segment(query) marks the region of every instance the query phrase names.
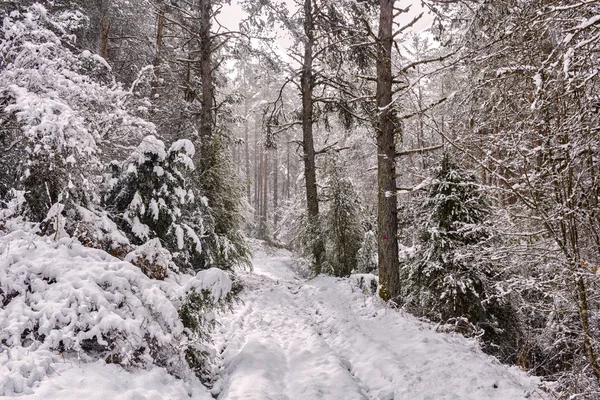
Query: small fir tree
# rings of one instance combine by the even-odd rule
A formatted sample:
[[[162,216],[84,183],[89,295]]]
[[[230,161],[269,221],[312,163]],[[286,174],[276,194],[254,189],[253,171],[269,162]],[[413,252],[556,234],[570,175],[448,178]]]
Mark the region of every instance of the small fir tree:
[[[374,273],[377,269],[377,241],[375,232],[369,227],[363,234],[362,243],[360,248],[357,254],[357,265],[356,272],[363,273]]]
[[[495,239],[489,221],[492,214],[490,203],[476,181],[475,177],[463,170],[446,155],[435,173],[434,180],[422,209],[425,218],[414,253],[410,255],[403,269],[408,308],[417,313],[438,321],[466,319],[477,327],[485,330],[485,340],[501,342],[504,348],[513,346],[519,330],[516,315],[508,300],[501,296],[497,288],[501,277],[500,269],[492,260],[493,243]]]
[[[175,264],[186,269],[198,269],[198,261],[202,256],[202,244],[200,239],[204,233],[201,209],[207,206],[205,198],[199,198],[189,186],[188,177],[194,166],[192,159],[195,150],[193,144],[187,140],[176,141],[166,152],[164,143],[153,136],[147,136],[140,144],[129,159],[122,175],[116,182],[105,198],[106,207],[128,235],[133,244],[140,245],[154,238],[159,238],[164,246],[173,254]]]
[[[358,261],[357,256],[363,240],[362,235],[363,230],[360,221],[360,205],[358,201],[358,196],[351,181],[343,175],[342,167],[333,159],[331,171],[327,183],[325,194],[328,204],[328,209],[325,214],[326,228],[326,248],[327,260],[334,276],[348,276],[357,269]]]
[[[194,171],[193,186],[206,196],[206,211],[203,216],[203,234],[201,238],[203,252],[197,261],[200,269],[204,269],[214,267],[227,270],[235,265],[251,265],[250,258],[251,252],[241,229],[242,223],[242,215],[241,210],[244,187],[236,176],[230,160],[227,156],[225,138],[219,135],[212,140],[209,146],[204,149],[203,158],[197,161],[201,165]]]

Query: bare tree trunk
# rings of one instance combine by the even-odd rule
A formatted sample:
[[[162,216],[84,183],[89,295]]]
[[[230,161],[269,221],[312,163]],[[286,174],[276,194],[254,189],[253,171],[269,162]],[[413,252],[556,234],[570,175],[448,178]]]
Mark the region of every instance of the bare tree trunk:
[[[417,86],[417,97],[419,113],[418,116],[418,124],[419,126],[417,138],[417,148],[426,148],[425,140],[424,119],[424,115],[421,111],[424,107],[423,101],[422,84],[420,80]],[[421,163],[421,169],[424,170],[426,169],[425,157],[425,153],[419,155]],[[417,76],[421,76],[421,71],[420,66],[417,66]]]
[[[165,21],[165,10],[161,7],[158,12],[157,19],[156,48],[156,52],[155,57],[153,61],[154,73],[153,78],[151,84],[151,99],[155,99],[154,98],[157,92],[159,82],[160,70],[160,57],[162,48],[163,36],[163,32]]]
[[[563,235],[563,243],[570,243],[572,258],[565,254],[572,264],[571,269],[576,276],[576,285],[579,315],[583,333],[583,343],[587,358],[590,365],[599,385],[600,385],[600,366],[594,346],[592,342],[592,332],[590,326],[589,308],[587,294],[587,289],[585,284],[584,277],[577,271],[582,267],[581,252],[581,248],[579,236],[579,224],[576,218],[572,214],[563,219],[560,224]],[[561,201],[567,204],[568,208],[574,207],[570,199],[574,198],[574,176],[572,168],[567,168],[568,173],[564,180],[566,192],[567,198]],[[555,190],[560,193],[561,189],[558,188]]]
[[[266,238],[267,234],[266,223],[267,225],[268,196],[268,153],[262,148],[259,156],[258,199],[258,237],[264,239]]]
[[[240,173],[239,156],[239,148],[238,146],[235,142],[231,147],[231,158],[234,164],[234,169],[238,177],[242,175]]]
[[[587,298],[587,292],[583,278],[582,276],[577,279],[577,284],[578,304],[580,320],[583,332],[583,342],[586,355],[598,382],[600,385],[600,366],[598,362],[596,353],[591,340],[591,331],[589,323],[589,310]]]
[[[318,221],[319,215],[318,193],[316,179],[316,169],[313,130],[313,92],[314,86],[313,65],[314,35],[312,0],[304,0],[304,55],[301,81],[302,103],[302,121],[304,160],[304,170],[306,190],[306,195],[309,223],[316,236],[313,247],[314,265],[314,271],[319,275],[325,254],[325,247],[319,231],[319,225]]]
[[[263,156],[264,160],[263,165],[263,194],[262,201],[263,203],[262,208],[262,213],[261,220],[263,236],[265,239],[267,235],[267,231],[266,224],[267,226],[268,202],[268,174],[269,176],[268,169],[268,151],[265,150]]]
[[[110,22],[106,14],[107,10],[106,9],[101,19],[101,41],[100,54],[103,59],[108,60],[109,56],[108,51],[109,44]],[[107,9],[109,3],[107,1]]]
[[[440,127],[441,131],[441,142],[444,149],[446,148],[446,142],[445,121],[445,113],[442,112],[441,119]],[[441,98],[445,98],[444,78],[442,78],[440,82],[440,94]]]
[[[249,204],[251,201],[251,191],[250,168],[250,162],[249,139],[249,123],[248,106],[247,95],[244,101],[244,113],[245,117],[244,126],[245,153],[245,164],[246,190],[247,200]]]
[[[260,231],[262,227],[261,223],[262,213],[262,201],[263,173],[262,164],[263,166],[262,147],[259,151],[257,148],[258,165],[257,189],[256,197],[257,195],[257,220],[259,231],[259,237],[262,235]]]
[[[258,169],[257,146],[257,139],[256,132],[254,132],[253,160],[254,172],[254,179],[253,183],[254,183],[253,203],[255,211],[255,215],[258,205],[258,199],[257,195],[258,191]]]
[[[291,195],[290,188],[291,187],[290,176],[291,175],[290,170],[291,165],[290,164],[290,145],[288,142],[287,147],[287,156],[286,165],[287,163],[286,170],[286,186],[285,184],[286,192],[286,200],[289,200]]]
[[[278,153],[276,147],[274,150],[273,174],[273,228],[276,229],[278,222]]]
[[[395,138],[396,130],[398,129],[392,104],[392,72],[391,55],[393,36],[393,24],[394,0],[380,0],[380,12],[377,57],[377,86],[376,99],[379,114],[377,124],[378,178],[378,246],[379,280],[381,285],[380,296],[385,300],[394,299],[400,291],[398,248],[397,229],[398,228],[396,186],[396,165],[395,161],[396,153]]]
[[[211,18],[211,0],[201,0],[200,5],[200,30],[199,34],[200,46],[200,62],[202,87],[200,121],[200,144],[203,151],[199,152],[201,159],[200,161],[204,162],[204,168],[209,168],[212,157],[206,152],[210,149],[213,137],[213,100],[214,94],[212,74],[211,55],[211,38],[210,34]]]
[[[483,167],[485,161],[484,136],[484,128],[481,128],[476,131],[479,133],[479,143],[480,147],[479,151],[481,168],[481,181],[484,186],[487,182],[487,171],[485,167]]]

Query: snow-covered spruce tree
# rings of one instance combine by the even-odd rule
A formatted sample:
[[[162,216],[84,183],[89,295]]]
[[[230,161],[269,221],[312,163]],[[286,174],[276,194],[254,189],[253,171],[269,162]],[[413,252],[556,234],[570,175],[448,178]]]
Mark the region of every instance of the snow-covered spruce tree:
[[[363,234],[361,246],[357,254],[357,265],[356,272],[363,273],[372,273],[377,270],[377,240],[375,232],[372,230],[372,226],[370,223],[366,230]]]
[[[220,134],[212,139],[212,143],[204,148],[205,155],[201,161],[202,165],[194,171],[193,186],[207,198],[206,211],[204,216],[203,233],[201,238],[203,251],[200,257],[196,268],[204,269],[213,267],[228,269],[236,265],[250,265],[250,250],[241,229],[242,221],[241,207],[244,188],[242,183],[237,177],[226,150],[225,138]]]
[[[236,264],[249,264],[249,249],[241,230],[241,200],[243,193],[243,184],[238,179],[228,157],[232,140],[227,126],[231,123],[230,106],[236,97],[226,89],[227,77],[221,70],[221,61],[230,55],[229,35],[216,34],[211,27],[225,2],[220,0],[192,2],[175,8],[164,1],[156,1],[156,40],[155,57],[152,62],[154,69],[154,78],[147,88],[152,99],[152,117],[161,127],[161,138],[168,141],[185,138],[192,140],[197,151],[193,159],[195,168],[190,177],[189,187],[207,199],[202,216],[202,251],[194,261],[194,269],[204,269],[212,267],[227,269]],[[150,25],[155,21],[153,16]]]
[[[516,311],[507,298],[502,296],[497,287],[502,273],[491,257],[495,239],[489,222],[492,212],[490,202],[477,183],[475,177],[462,169],[445,154],[439,168],[435,171],[434,180],[422,208],[424,219],[414,253],[410,255],[402,269],[403,284],[407,301],[406,307],[411,311],[437,321],[462,321],[484,330],[484,341],[499,347],[505,357],[513,355],[519,333],[519,326]]]
[[[123,172],[105,198],[106,207],[122,229],[129,235],[130,240],[133,244],[140,245],[158,237],[163,246],[173,255],[173,260],[177,266],[186,270],[197,270],[202,251],[202,245],[200,239],[204,234],[202,210],[207,205],[204,198],[197,198],[189,183],[189,178],[194,168],[192,158],[195,152],[193,144],[188,140],[183,139],[173,143],[167,151],[163,142],[154,136],[145,137],[128,160]],[[162,271],[156,279],[168,271]]]
[[[600,361],[598,357],[599,332],[597,323],[599,303],[598,281],[594,268],[600,258],[600,221],[598,217],[600,137],[597,88],[599,83],[596,50],[599,46],[600,6],[599,2],[530,1],[525,3],[500,0],[480,3],[473,18],[461,19],[469,22],[467,32],[458,39],[474,52],[464,77],[454,80],[461,83],[455,90],[459,95],[447,105],[452,109],[450,131],[469,133],[454,139],[446,136],[464,155],[481,166],[482,180],[501,191],[516,226],[518,236],[529,239],[524,255],[523,275],[538,287],[547,287],[549,282],[555,282],[550,292],[544,291],[544,295],[560,299],[561,307],[533,306],[534,312],[544,321],[541,326],[562,328],[572,338],[564,341],[568,350],[559,355],[550,351],[543,359],[553,361],[550,370],[563,369],[564,375],[557,386],[561,396],[596,397],[600,383]],[[557,275],[556,263],[531,263],[531,259],[541,255],[561,261],[563,270]],[[574,325],[569,314],[561,304],[576,308],[580,323]],[[559,349],[552,337],[541,337],[544,349]],[[518,87],[520,96],[513,90]]]
[[[81,12],[60,7],[61,11],[50,12],[42,5],[36,3],[28,7],[20,7],[3,16],[3,23],[0,29],[0,131],[0,142],[5,150],[0,155],[0,200],[12,189],[25,190],[25,212],[32,221],[43,221],[54,203],[63,202],[67,213],[72,204],[86,204],[95,194],[94,173],[101,170],[101,153],[104,141],[116,136],[136,139],[154,131],[154,126],[140,118],[135,117],[131,105],[132,93],[121,89],[112,76],[110,68],[101,58],[87,51],[78,52],[72,33],[87,19]]]
[[[327,266],[335,276],[349,276],[357,267],[357,253],[361,247],[363,230],[359,219],[360,207],[358,200],[358,196],[351,181],[345,177],[342,169],[334,157],[327,182],[324,196],[328,203],[328,208],[325,214],[325,237]]]
[[[10,209],[24,209],[27,218],[37,222],[53,215],[55,230],[64,226],[65,217],[72,222],[72,231],[63,232],[79,238],[80,229],[90,229],[82,247],[75,239],[56,236],[36,239],[37,228],[31,233],[32,239],[23,240],[18,231],[1,246],[17,252],[13,241],[29,257],[34,256],[29,246],[41,249],[39,259],[24,266],[10,258],[0,269],[0,315],[0,339],[24,357],[38,348],[46,352],[43,363],[33,360],[22,379],[32,383],[44,375],[44,369],[59,351],[76,351],[96,359],[127,365],[151,363],[167,367],[172,374],[183,376],[189,366],[198,376],[206,378],[210,348],[207,338],[214,320],[214,308],[227,303],[231,286],[230,275],[216,269],[208,269],[191,276],[180,271],[206,265],[197,259],[202,252],[203,209],[207,204],[188,187],[187,176],[193,169],[191,158],[195,150],[189,141],[176,141],[167,152],[162,142],[148,153],[142,147],[157,144],[158,140],[143,144],[128,161],[125,174],[117,174],[111,183],[119,192],[122,209],[120,215],[110,214],[128,234],[129,241],[101,209],[97,185],[106,158],[122,159],[122,148],[156,131],[154,125],[134,115],[146,112],[148,103],[143,100],[134,105],[137,81],[128,91],[115,82],[110,66],[100,57],[85,50],[80,52],[71,34],[87,16],[65,7],[48,9],[38,3],[2,15],[4,22],[0,32],[0,141],[5,150],[0,156],[1,201],[24,194],[25,206]],[[0,386],[21,373],[9,357],[8,374],[5,365],[0,365]],[[83,247],[100,247],[108,251],[115,241],[122,247],[114,255],[126,261],[120,262],[100,250]],[[218,296],[211,290],[218,285]]]
[[[295,226],[293,230],[293,235],[291,243],[295,251],[303,258],[304,266],[304,275],[309,276],[323,272],[323,268],[316,268],[313,261],[314,255],[313,250],[315,241],[320,241],[325,242],[324,237],[324,229],[321,228],[321,224],[324,224],[323,215],[316,219],[310,218],[308,214],[302,209],[292,210],[293,219]]]
[[[81,177],[76,168],[92,162],[97,149],[93,135],[86,127],[84,119],[70,107],[69,100],[82,92],[77,80],[86,78],[73,71],[78,68],[79,59],[62,45],[60,34],[66,35],[66,28],[71,23],[75,24],[84,17],[76,12],[62,14],[64,22],[60,24],[50,19],[41,5],[37,4],[21,14],[16,10],[4,16],[0,47],[0,103],[2,107],[0,111],[0,139],[8,150],[0,158],[0,167],[2,171],[0,195],[13,188],[26,189],[27,214],[36,221],[43,220],[52,205],[60,200],[72,200],[81,201],[83,197]],[[67,93],[72,90],[79,93]]]

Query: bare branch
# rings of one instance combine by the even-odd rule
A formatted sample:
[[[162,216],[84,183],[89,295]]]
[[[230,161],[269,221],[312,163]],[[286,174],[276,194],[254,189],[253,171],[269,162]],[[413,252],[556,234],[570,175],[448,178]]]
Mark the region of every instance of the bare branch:
[[[396,156],[399,157],[416,154],[422,154],[440,149],[441,149],[445,146],[442,144],[438,145],[423,148],[407,150],[399,152],[396,152]]]

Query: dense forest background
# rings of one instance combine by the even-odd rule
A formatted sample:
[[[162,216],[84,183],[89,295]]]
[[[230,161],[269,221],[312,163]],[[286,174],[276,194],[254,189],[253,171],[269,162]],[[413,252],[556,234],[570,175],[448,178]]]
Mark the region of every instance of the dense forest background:
[[[259,0],[236,3],[244,12],[236,31],[227,24],[229,2],[217,0],[63,0],[43,1],[2,1],[0,47],[0,229],[10,232],[16,220],[33,224],[36,234],[56,239],[76,238],[82,245],[105,250],[138,266],[147,278],[168,282],[174,276],[221,269],[231,291],[225,298],[212,298],[204,287],[184,291],[176,304],[183,335],[189,342],[175,363],[169,350],[144,336],[152,363],[169,366],[175,375],[188,368],[210,383],[209,310],[227,305],[238,291],[234,269],[250,265],[247,236],[267,240],[271,245],[293,248],[302,256],[306,274],[376,273],[379,277],[378,295],[391,305],[480,341],[486,352],[555,383],[547,387],[557,398],[594,398],[600,390],[600,319],[599,94],[600,2],[592,0],[504,0],[424,1],[420,6],[400,1]],[[126,357],[90,335],[84,341],[40,338],[35,324],[0,337],[7,344],[40,339],[50,347],[111,354],[120,362],[144,362],[133,345]],[[0,294],[3,309],[23,290],[4,282]],[[423,32],[412,28],[426,17],[432,25]],[[4,281],[25,282],[7,274]]]

